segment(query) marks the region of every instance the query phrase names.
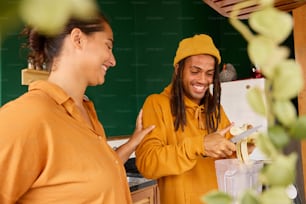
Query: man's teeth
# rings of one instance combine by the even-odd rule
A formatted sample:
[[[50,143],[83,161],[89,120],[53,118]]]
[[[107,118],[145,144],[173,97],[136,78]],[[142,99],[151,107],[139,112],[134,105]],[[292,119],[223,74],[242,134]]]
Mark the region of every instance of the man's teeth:
[[[199,91],[200,91],[204,90],[204,86],[200,86],[194,85],[193,87]]]

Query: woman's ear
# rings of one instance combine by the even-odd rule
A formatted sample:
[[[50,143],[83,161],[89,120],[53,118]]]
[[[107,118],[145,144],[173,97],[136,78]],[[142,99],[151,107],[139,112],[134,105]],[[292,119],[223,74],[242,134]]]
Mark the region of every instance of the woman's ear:
[[[84,35],[82,31],[78,28],[74,28],[71,32],[70,34],[70,38],[72,43],[74,47],[78,48],[82,48],[83,44],[85,39],[84,40]]]

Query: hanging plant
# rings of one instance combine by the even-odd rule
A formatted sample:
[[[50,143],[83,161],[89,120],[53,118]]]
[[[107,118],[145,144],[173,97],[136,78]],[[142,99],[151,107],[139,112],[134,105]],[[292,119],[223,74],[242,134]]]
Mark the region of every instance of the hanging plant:
[[[22,0],[18,1],[4,1],[0,3],[1,18],[6,19],[1,27],[2,36],[7,32],[12,29],[19,24],[24,23],[32,26],[42,33],[49,35],[54,35],[61,31],[66,23],[70,17],[85,19],[92,17],[96,12],[98,7],[95,0],[55,0],[51,1],[45,0]]]
[[[298,116],[296,109],[291,100],[296,97],[303,87],[302,69],[294,59],[288,59],[289,53],[289,49],[280,44],[289,36],[292,31],[293,25],[293,20],[290,14],[274,8],[274,0],[251,0],[249,1],[243,1],[235,6],[235,8],[230,17],[230,22],[242,35],[248,43],[247,52],[252,63],[259,66],[265,78],[265,86],[264,90],[258,87],[253,87],[247,94],[247,100],[255,112],[267,118],[268,124],[267,132],[260,133],[256,140],[256,146],[268,157],[270,162],[266,164],[260,173],[259,182],[267,187],[261,194],[252,190],[247,190],[236,200],[224,192],[214,191],[203,196],[202,200],[207,204],[230,204],[234,203],[245,204],[269,204],[273,203],[284,204],[291,204],[292,200],[287,195],[286,190],[290,184],[295,183],[297,155],[295,152],[285,155],[283,150],[291,139],[306,139],[306,116]],[[237,17],[239,10],[254,4],[254,2],[260,5],[260,9],[250,15],[248,22],[249,26],[241,22]]]

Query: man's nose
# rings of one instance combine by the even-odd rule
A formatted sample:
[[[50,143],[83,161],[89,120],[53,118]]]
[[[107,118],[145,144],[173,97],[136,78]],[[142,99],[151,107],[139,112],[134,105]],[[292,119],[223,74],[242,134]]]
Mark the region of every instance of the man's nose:
[[[205,72],[201,72],[199,75],[198,80],[203,83],[205,83],[208,79],[208,78]]]

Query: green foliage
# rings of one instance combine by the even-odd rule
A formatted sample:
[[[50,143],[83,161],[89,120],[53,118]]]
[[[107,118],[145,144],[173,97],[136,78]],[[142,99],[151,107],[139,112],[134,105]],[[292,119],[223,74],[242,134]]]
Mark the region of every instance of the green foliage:
[[[283,12],[281,12],[275,8],[270,6],[267,6],[267,7],[257,12],[252,13],[249,20],[249,23],[252,29],[256,31],[257,33],[270,39],[274,41],[274,43],[280,43],[284,41],[290,34],[292,30],[293,24],[291,17],[291,16]]]
[[[300,117],[291,125],[290,130],[290,134],[293,138],[300,139],[305,139],[306,137],[306,116],[302,116]]]
[[[283,149],[288,144],[291,139],[302,139],[306,138],[306,116],[298,116],[296,109],[291,100],[302,90],[304,84],[301,67],[292,59],[287,59],[289,55],[289,49],[280,45],[291,33],[293,26],[291,14],[274,9],[274,0],[249,0],[251,1],[239,3],[236,7],[241,9],[255,2],[261,4],[261,9],[251,14],[249,20],[249,27],[244,24],[237,19],[238,11],[231,13],[230,22],[242,35],[248,42],[247,52],[252,63],[260,67],[265,78],[265,89],[261,90],[258,86],[253,88],[247,93],[247,99],[250,105],[256,113],[267,117],[268,125],[268,131],[265,133],[260,133],[256,140],[256,146],[266,155],[269,160],[260,172],[259,181],[267,187],[262,193],[255,195],[250,191],[246,191],[237,202],[243,204],[269,204],[273,203],[284,204],[288,204],[292,203],[286,192],[286,188],[295,181],[297,154],[293,153],[286,155],[283,153]],[[218,194],[214,193],[214,198],[209,204],[216,204]],[[254,35],[252,31],[257,32]]]
[[[47,34],[51,35],[56,34],[61,30],[69,18],[72,17],[84,19],[90,18],[97,10],[97,6],[95,0],[55,0],[51,1],[33,0],[22,0],[13,2],[9,1],[4,1],[0,3],[1,10],[1,17],[9,20],[1,22],[1,31],[8,31],[11,27],[17,23],[22,21],[25,23],[34,27],[41,32]]]
[[[6,36],[8,33],[10,31],[18,27],[21,22],[21,20],[19,17],[18,9],[19,3],[18,1],[13,1],[15,2],[1,0],[0,3],[0,32],[2,37]]]
[[[268,130],[268,136],[270,140],[276,148],[280,150],[284,148],[288,143],[290,139],[286,131],[282,126],[276,125],[275,126],[269,127]]]
[[[240,203],[247,204],[260,204],[260,202],[259,202],[257,194],[252,191],[248,190],[249,191],[246,191],[240,199]]]
[[[253,109],[255,112],[263,116],[266,116],[266,107],[264,99],[264,95],[263,91],[259,88],[257,87],[253,87],[247,92],[246,97],[249,104]]]
[[[266,133],[260,133],[256,139],[256,146],[260,147],[260,150],[269,158],[275,158],[278,153],[278,151],[277,149],[269,137]]]
[[[302,90],[303,86],[303,82],[302,73],[300,66],[292,59],[288,60],[284,60],[280,62],[279,63],[276,67],[275,70],[275,75],[271,79],[273,82],[273,91],[272,93],[275,98],[280,100],[289,99],[296,97],[298,93]],[[286,83],[286,82],[290,82],[291,83]]]
[[[269,59],[270,54],[278,51],[277,47],[274,42],[273,40],[264,36],[254,36],[250,41],[247,48],[248,54],[252,62],[256,62],[258,66],[262,67],[262,65],[265,65]]]
[[[202,197],[202,201],[207,204],[232,204],[233,200],[233,198],[229,195],[225,193],[217,191],[213,191]]]
[[[280,122],[285,126],[289,126],[295,122],[297,116],[297,112],[292,102],[288,100],[276,100],[274,104],[273,109],[275,115],[279,122]]]
[[[263,192],[261,197],[260,198],[260,204],[274,204],[272,203],[279,204],[292,204],[292,202],[288,197],[286,194],[285,189],[281,187],[271,187],[270,189]],[[246,202],[245,204],[247,204]]]
[[[264,166],[261,173],[260,178],[261,182],[267,186],[273,187],[274,186],[282,187],[286,187],[293,183],[295,179],[295,170],[296,166],[297,156],[295,153],[292,153],[288,156],[286,156],[279,154],[277,156],[269,165]]]
[[[236,18],[237,11],[231,14],[230,23],[245,37],[248,42],[247,52],[252,63],[260,67],[266,79],[266,87],[264,91],[257,87],[251,89],[247,95],[247,99],[254,111],[268,118],[268,132],[259,134],[256,144],[265,155],[270,159],[270,163],[265,166],[261,172],[259,180],[269,188],[258,196],[251,191],[247,191],[239,198],[238,202],[242,204],[269,204],[273,203],[284,204],[288,204],[292,203],[285,192],[288,185],[293,183],[295,179],[295,167],[297,159],[297,155],[293,153],[289,155],[283,155],[282,150],[288,143],[291,138],[300,139],[306,138],[306,116],[297,116],[295,108],[291,101],[303,88],[303,80],[301,68],[294,60],[287,59],[289,55],[289,49],[280,45],[291,33],[293,25],[292,17],[289,13],[281,12],[273,7],[274,0],[251,0],[242,2],[236,6],[238,10],[253,2],[258,3],[262,5],[262,9],[257,12],[252,13],[249,19],[250,29]],[[47,34],[51,35],[55,34],[61,30],[66,22],[71,17],[87,19],[91,17],[96,11],[97,6],[94,0],[55,0],[51,1],[33,0],[22,0],[18,1],[2,1],[0,5],[0,18],[9,20],[1,22],[1,33],[5,34],[4,28],[9,28],[16,24],[21,20],[27,24],[31,25],[41,32]],[[226,193],[213,191],[202,198],[202,201],[208,204],[233,204],[233,198]],[[258,34],[252,35],[251,29]]]

